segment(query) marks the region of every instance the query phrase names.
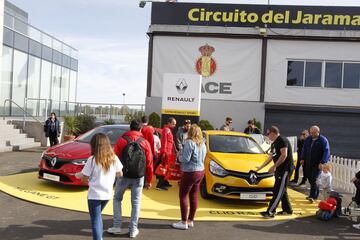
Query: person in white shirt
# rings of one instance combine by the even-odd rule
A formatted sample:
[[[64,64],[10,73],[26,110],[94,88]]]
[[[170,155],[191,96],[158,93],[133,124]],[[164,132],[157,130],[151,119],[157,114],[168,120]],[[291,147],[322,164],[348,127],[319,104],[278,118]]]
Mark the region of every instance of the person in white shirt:
[[[123,166],[118,158],[115,154],[108,138],[105,134],[99,133],[94,135],[90,143],[92,156],[89,157],[82,171],[76,174],[76,177],[81,178],[84,182],[88,181],[89,188],[88,191],[88,206],[91,219],[93,240],[102,240],[103,230],[103,223],[101,214],[109,199],[111,199],[113,195],[113,185],[116,177],[122,176],[122,170]]]
[[[157,157],[159,153],[161,148],[161,143],[160,139],[158,135],[154,134],[154,141],[155,153]]]
[[[322,165],[322,170],[317,180],[317,184],[318,184],[320,189],[322,189],[323,200],[326,200],[329,196],[329,194],[332,190],[332,180],[331,169],[331,165],[328,163]]]

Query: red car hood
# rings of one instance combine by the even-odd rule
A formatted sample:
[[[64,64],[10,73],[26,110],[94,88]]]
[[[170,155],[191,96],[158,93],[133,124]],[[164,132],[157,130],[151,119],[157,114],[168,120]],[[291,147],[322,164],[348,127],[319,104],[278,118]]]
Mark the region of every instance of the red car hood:
[[[71,141],[61,144],[57,145],[48,149],[45,153],[46,155],[51,156],[56,156],[62,159],[70,159],[68,160],[77,159],[82,159],[87,158],[91,155],[91,151],[90,144],[76,141]]]

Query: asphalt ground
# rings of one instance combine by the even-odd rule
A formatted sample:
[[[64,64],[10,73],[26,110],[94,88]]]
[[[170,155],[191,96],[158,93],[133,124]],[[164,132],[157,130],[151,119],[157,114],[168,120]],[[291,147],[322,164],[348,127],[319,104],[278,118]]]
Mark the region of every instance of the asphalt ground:
[[[333,219],[327,222],[320,221],[314,217],[300,218],[287,221],[268,221],[246,222],[242,221],[236,222],[195,222],[195,227],[186,231],[172,229],[169,221],[140,219],[139,229],[140,233],[137,239],[169,239],[173,240],[196,239],[216,240],[225,239],[239,239],[243,240],[252,239],[284,240],[293,239],[320,239],[324,240],[345,239],[360,239],[360,231],[351,227],[352,222],[346,218]],[[0,240],[56,239],[91,239],[91,227],[88,213],[84,213],[49,207],[28,202],[15,198],[0,191]],[[6,153],[0,153],[0,176],[19,173],[36,171],[40,155],[44,149],[39,148],[25,151]],[[128,238],[127,227],[128,219],[126,218],[123,226],[124,234],[115,237],[105,233],[103,239],[121,239]],[[112,218],[108,216],[104,216],[104,228],[111,226]]]

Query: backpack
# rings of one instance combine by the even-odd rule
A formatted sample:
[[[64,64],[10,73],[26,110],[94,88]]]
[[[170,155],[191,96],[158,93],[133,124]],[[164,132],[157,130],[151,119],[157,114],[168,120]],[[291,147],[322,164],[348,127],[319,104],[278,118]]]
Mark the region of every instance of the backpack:
[[[140,178],[144,176],[145,174],[146,158],[145,153],[143,149],[140,145],[140,144],[144,139],[140,137],[134,142],[127,136],[122,137],[127,141],[127,145],[124,148],[121,155],[121,162],[123,166],[123,173],[124,177],[133,178]]]

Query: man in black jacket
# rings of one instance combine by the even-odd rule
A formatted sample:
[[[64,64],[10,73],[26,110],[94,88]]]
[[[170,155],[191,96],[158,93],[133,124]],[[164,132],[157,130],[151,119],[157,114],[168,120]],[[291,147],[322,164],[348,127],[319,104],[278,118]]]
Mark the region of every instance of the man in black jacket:
[[[44,125],[44,128],[45,136],[49,138],[50,144],[50,146],[53,146],[58,144],[59,142],[58,138],[60,135],[60,123],[56,116],[57,115],[53,112],[52,111],[51,115],[46,121]]]
[[[300,161],[301,157],[301,153],[303,145],[305,140],[309,135],[309,134],[308,130],[303,130],[301,133],[300,137],[297,140],[297,158],[298,160],[295,169],[295,174],[294,179],[290,182],[296,183],[298,182],[299,176],[299,170],[301,165]],[[306,168],[305,164],[302,165],[303,173],[303,177],[300,183],[299,182],[299,186],[305,184],[307,180],[307,178],[305,168]]]

